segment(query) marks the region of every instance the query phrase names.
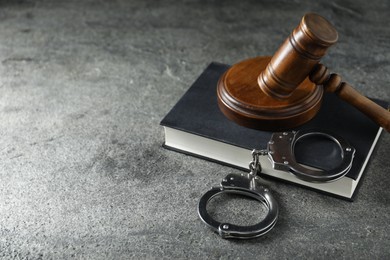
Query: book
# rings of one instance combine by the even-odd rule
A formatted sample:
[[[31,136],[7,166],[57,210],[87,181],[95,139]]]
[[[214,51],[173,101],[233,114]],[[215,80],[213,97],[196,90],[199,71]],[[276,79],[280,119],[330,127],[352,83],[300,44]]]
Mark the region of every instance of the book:
[[[267,143],[271,138],[272,132],[255,130],[241,126],[227,119],[218,108],[216,90],[217,83],[220,77],[229,67],[228,65],[212,62],[204,71],[166,116],[161,121],[165,134],[165,140],[163,147],[172,150],[248,171],[248,164],[252,158],[251,153],[252,149],[266,149]],[[322,106],[316,116],[309,122],[292,130],[308,129],[325,130],[335,133],[349,142],[357,150],[350,170],[345,176],[333,182],[319,183],[309,182],[299,179],[289,172],[274,170],[267,156],[262,156],[260,160],[262,167],[262,176],[275,178],[349,200],[353,200],[357,188],[375,146],[380,136],[382,129],[354,107],[339,99],[336,95],[325,93]],[[294,152],[298,162],[304,165],[321,169],[334,168],[337,163],[337,154],[335,144],[329,141],[319,140],[319,144],[314,145],[310,150],[300,149]],[[384,107],[388,107],[388,103],[380,100],[373,100]],[[317,155],[317,160],[313,160]]]

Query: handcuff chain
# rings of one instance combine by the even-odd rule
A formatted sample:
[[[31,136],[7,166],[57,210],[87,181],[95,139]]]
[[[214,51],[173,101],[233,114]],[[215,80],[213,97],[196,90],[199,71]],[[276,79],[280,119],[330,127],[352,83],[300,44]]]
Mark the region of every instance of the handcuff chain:
[[[252,176],[256,176],[261,173],[262,169],[259,157],[262,156],[264,156],[268,154],[268,150],[261,150],[253,149],[252,152],[252,160],[249,164],[249,167],[250,173]]]

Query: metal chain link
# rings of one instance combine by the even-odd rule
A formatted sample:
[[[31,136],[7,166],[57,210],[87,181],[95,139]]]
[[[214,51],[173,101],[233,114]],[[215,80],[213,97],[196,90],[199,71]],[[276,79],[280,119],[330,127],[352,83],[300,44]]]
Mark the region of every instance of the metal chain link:
[[[260,156],[264,156],[268,154],[268,150],[259,150],[255,149],[253,150],[252,151],[252,160],[249,164],[249,168],[250,172],[251,175],[255,176],[261,173],[262,169],[261,164],[259,158]]]

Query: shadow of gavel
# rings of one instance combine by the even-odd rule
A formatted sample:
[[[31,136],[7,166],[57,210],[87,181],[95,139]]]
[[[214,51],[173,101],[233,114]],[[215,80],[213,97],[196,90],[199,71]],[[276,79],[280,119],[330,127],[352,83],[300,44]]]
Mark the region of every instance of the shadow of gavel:
[[[253,128],[271,131],[296,127],[312,119],[320,108],[324,92],[332,92],[342,99],[358,109],[390,133],[390,112],[361,94],[340,78],[339,74],[330,74],[328,69],[323,65],[319,63],[329,47],[337,42],[338,34],[333,25],[324,18],[314,13],[309,13],[304,16],[299,24],[272,57],[258,57],[240,62],[231,67],[220,79],[217,90],[219,107],[228,118],[242,125]]]

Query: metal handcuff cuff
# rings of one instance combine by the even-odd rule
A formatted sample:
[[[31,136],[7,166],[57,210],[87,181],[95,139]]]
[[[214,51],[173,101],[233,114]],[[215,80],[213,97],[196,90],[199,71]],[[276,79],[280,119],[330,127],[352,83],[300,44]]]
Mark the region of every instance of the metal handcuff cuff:
[[[258,174],[261,173],[261,165],[259,160],[259,156],[267,156],[271,162],[274,169],[289,172],[298,178],[310,182],[327,182],[334,181],[342,177],[348,172],[352,165],[355,149],[345,140],[327,131],[299,130],[301,131],[282,132],[274,133],[268,143],[266,150],[252,150],[252,156],[253,158],[249,165],[250,172],[245,174],[229,174],[224,178],[219,186],[212,188],[201,197],[198,206],[198,215],[202,221],[223,238],[249,239],[258,237],[263,235],[270,231],[276,223],[278,218],[279,210],[278,204],[268,188],[264,187]],[[260,202],[269,210],[264,219],[255,225],[247,226],[240,226],[227,223],[222,223],[212,218],[208,213],[206,208],[209,201],[210,201],[219,194],[230,193],[237,194],[252,198]],[[298,141],[309,136],[321,136],[329,139],[335,142],[338,146],[341,152],[342,161],[337,167],[331,170],[321,170],[304,167],[295,160],[294,151],[295,146]]]

